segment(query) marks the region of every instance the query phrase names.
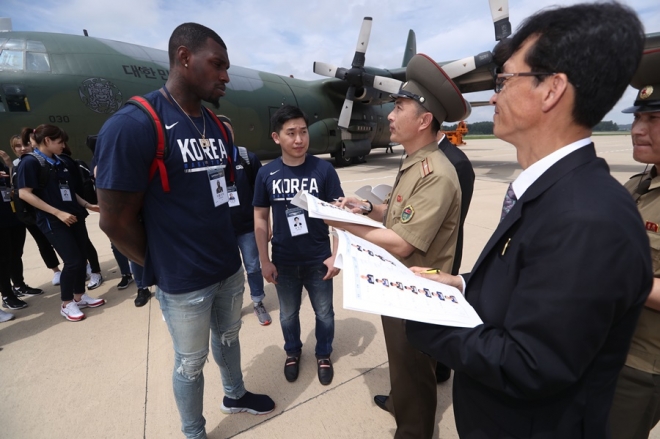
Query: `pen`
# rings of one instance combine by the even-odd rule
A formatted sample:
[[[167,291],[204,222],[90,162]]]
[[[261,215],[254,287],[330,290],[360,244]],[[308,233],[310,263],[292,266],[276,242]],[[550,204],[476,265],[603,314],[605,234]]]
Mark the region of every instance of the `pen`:
[[[431,269],[420,272],[420,273],[425,274],[439,274],[441,271],[438,269]]]

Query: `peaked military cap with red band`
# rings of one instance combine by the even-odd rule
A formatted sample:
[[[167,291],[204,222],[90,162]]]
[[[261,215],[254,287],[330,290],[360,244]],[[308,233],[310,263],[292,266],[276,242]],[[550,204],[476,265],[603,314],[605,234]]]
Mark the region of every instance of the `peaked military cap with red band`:
[[[407,98],[416,100],[436,118],[440,123],[447,122],[454,122],[466,119],[471,114],[471,106],[463,97],[458,88],[439,65],[425,54],[415,54],[406,67],[406,76],[407,82],[403,83],[399,92],[391,95],[392,98]]]

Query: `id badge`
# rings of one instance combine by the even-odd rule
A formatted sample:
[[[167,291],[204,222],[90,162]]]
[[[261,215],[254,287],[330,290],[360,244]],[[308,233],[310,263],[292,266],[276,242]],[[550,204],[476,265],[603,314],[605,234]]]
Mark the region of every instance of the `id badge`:
[[[10,188],[4,186],[0,186],[0,191],[2,198],[3,202],[11,202],[11,198],[10,196],[11,192]]]
[[[290,230],[292,236],[298,236],[307,234],[308,232],[304,214],[304,209],[299,208],[286,209],[286,215]]]
[[[219,167],[215,167],[207,170],[212,198],[214,202],[214,206],[217,207],[223,204],[227,203],[228,199],[227,194],[227,189],[226,182],[224,176],[224,169]]]
[[[71,191],[67,183],[60,183],[59,187],[60,189],[62,200],[70,202],[73,201]]]
[[[228,202],[230,207],[235,207],[240,206],[240,202],[237,191],[237,187],[234,185],[228,187]]]

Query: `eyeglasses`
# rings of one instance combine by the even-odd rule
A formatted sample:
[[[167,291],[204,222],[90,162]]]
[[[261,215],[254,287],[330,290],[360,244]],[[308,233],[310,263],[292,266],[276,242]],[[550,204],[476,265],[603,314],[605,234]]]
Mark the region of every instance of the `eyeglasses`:
[[[539,80],[541,76],[542,77],[555,75],[557,73],[541,72],[522,72],[518,73],[501,73],[497,74],[495,81],[495,85],[494,89],[495,93],[499,93],[503,88],[505,83],[509,78],[517,76],[530,77],[528,76],[537,77]]]

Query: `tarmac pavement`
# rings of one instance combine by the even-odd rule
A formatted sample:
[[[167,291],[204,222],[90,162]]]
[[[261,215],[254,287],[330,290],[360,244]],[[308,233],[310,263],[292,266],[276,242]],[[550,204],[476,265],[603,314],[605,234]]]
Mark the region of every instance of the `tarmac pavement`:
[[[106,299],[106,306],[84,310],[87,317],[83,322],[69,322],[59,315],[59,288],[51,284],[52,273],[45,268],[32,238],[28,235],[23,259],[27,284],[44,289],[45,295],[23,298],[30,306],[14,312],[16,320],[0,324],[0,397],[2,404],[1,439],[71,438],[181,438],[180,423],[172,391],[173,348],[156,299],[141,308],[134,307],[135,283],[121,291],[115,288],[121,278],[107,239],[98,227],[98,214],[93,214],[86,220],[90,235],[98,251],[105,283],[89,295]],[[372,396],[389,392],[388,364],[379,316],[342,309],[341,273],[335,280],[336,333],[332,358],[336,373],[330,386],[322,386],[317,380],[314,353],[314,315],[306,293],[301,310],[303,349],[300,375],[296,383],[288,383],[283,376],[284,354],[275,286],[267,285],[264,303],[274,322],[262,328],[253,314],[248,291],[245,295],[241,335],[242,366],[246,387],[252,392],[269,394],[276,402],[275,412],[260,416],[245,414],[224,415],[220,411],[223,394],[219,371],[211,357],[205,368],[204,412],[209,438],[373,438],[392,437],[395,430],[394,418],[374,405]],[[494,140],[470,140],[463,148],[472,161],[476,174],[475,191],[465,226],[465,241],[462,271],[469,271],[498,222],[506,187],[520,172],[513,146]],[[364,164],[337,170],[347,196],[363,185],[393,184],[403,150],[399,145],[389,154],[377,149]],[[612,174],[622,182],[645,167],[633,161],[629,135],[593,137],[599,154],[610,163]],[[450,381],[439,385],[436,438],[457,438],[453,417]],[[660,439],[660,426],[651,435],[651,439]]]

